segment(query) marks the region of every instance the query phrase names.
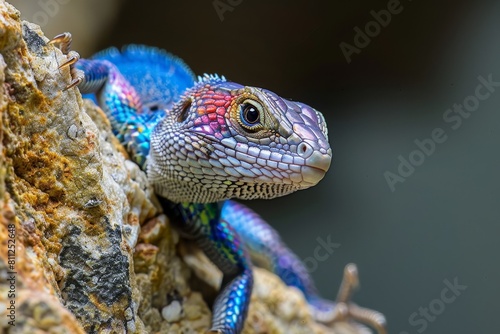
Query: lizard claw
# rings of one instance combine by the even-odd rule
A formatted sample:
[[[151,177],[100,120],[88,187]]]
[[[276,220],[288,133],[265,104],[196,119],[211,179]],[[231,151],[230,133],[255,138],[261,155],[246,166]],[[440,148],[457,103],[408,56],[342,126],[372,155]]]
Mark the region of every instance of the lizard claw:
[[[356,265],[351,263],[347,265],[344,269],[344,275],[337,296],[337,300],[336,298],[337,303],[347,303],[350,299],[353,291],[359,287],[359,277],[357,267]]]
[[[62,90],[65,91],[79,85],[83,80],[83,77],[79,76],[76,76],[76,77],[72,79],[71,83]]]
[[[69,51],[68,55],[67,53],[68,58],[67,61],[59,65],[59,69],[60,69],[66,66],[70,66],[74,64],[80,59],[80,55],[75,51]]]
[[[384,315],[377,311],[361,307],[350,301],[353,292],[359,285],[359,278],[357,268],[355,264],[348,264],[345,268],[342,282],[338,292],[334,313],[331,323],[342,321],[354,320],[372,327],[376,330],[378,334],[387,334],[386,325],[386,321]]]
[[[72,80],[68,86],[62,90],[65,91],[78,85],[84,80],[84,72],[77,70],[74,66],[78,61],[80,59],[80,55],[75,51],[71,51],[72,36],[70,32],[65,32],[58,35],[51,39],[49,42],[50,45],[59,44],[59,49],[69,58],[57,68],[61,69],[64,67],[69,66]]]
[[[72,37],[71,33],[67,32],[62,33],[57,35],[49,41],[49,44],[53,45],[54,44],[60,44],[60,48],[62,52],[66,55],[70,52],[71,48]]]

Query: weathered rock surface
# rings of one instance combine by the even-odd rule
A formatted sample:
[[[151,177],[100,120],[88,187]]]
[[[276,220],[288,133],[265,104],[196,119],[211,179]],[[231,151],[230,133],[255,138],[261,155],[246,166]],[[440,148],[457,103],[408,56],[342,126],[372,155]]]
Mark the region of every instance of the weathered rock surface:
[[[4,333],[204,333],[210,322],[209,302],[220,279],[218,271],[188,244],[179,239],[157,202],[143,172],[129,160],[110,130],[110,126],[104,114],[91,101],[84,101],[76,88],[63,91],[71,80],[68,68],[57,69],[66,60],[59,50],[47,44],[47,40],[36,25],[20,21],[18,12],[4,1],[0,0],[0,282],[0,329]],[[255,289],[244,333],[333,333],[333,331],[313,322],[303,297],[296,289],[286,287],[276,276],[256,268]],[[203,280],[195,277],[196,272],[209,272]]]

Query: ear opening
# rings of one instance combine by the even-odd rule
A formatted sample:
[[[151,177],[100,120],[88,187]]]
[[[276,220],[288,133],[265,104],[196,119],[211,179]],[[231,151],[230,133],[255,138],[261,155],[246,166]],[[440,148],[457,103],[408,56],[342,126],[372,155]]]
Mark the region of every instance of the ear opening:
[[[182,104],[181,106],[179,115],[177,119],[178,122],[183,122],[187,119],[192,102],[192,100],[190,99],[186,99]]]

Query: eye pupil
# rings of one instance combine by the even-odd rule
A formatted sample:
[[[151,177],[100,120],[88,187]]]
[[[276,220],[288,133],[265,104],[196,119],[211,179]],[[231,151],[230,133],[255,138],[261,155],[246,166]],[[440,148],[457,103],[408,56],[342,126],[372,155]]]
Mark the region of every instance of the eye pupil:
[[[253,124],[257,123],[260,119],[260,114],[257,108],[251,104],[247,104],[243,106],[243,114],[245,121],[249,123],[249,124]]]

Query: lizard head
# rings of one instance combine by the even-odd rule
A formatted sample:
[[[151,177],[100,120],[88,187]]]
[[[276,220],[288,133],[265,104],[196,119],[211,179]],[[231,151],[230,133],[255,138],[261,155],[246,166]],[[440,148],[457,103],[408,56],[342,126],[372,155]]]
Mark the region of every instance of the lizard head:
[[[302,103],[286,100],[265,89],[243,86],[218,77],[205,75],[190,89],[183,96],[163,120],[157,126],[151,137],[151,149],[147,164],[148,177],[159,194],[175,202],[214,202],[230,198],[248,199],[277,197],[315,185],[323,178],[331,163],[332,152],[328,142],[326,123],[321,113]]]

